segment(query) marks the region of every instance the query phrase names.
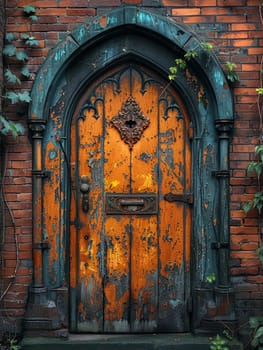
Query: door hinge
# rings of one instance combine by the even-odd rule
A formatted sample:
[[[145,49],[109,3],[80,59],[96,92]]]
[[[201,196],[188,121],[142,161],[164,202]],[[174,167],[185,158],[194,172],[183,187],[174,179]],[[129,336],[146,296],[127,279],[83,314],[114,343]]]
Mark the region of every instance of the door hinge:
[[[216,241],[218,242],[212,242],[211,244],[211,248],[214,249],[223,249],[221,248],[228,249],[229,247],[229,242],[220,242]]]
[[[193,203],[193,195],[191,193],[181,194],[174,194],[170,192],[164,195],[164,200],[168,201],[169,202],[181,202],[191,204]]]
[[[44,178],[50,178],[51,176],[51,171],[43,170],[32,170],[32,175],[37,177]]]
[[[216,177],[217,178],[228,178],[230,177],[230,173],[229,170],[219,170],[217,171],[212,171],[212,176]]]

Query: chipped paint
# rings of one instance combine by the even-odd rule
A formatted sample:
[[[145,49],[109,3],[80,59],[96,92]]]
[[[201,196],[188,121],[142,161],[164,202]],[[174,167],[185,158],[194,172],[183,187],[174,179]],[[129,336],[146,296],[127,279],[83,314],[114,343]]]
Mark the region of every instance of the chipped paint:
[[[109,183],[106,178],[104,181],[105,191],[109,191],[114,189],[120,185],[120,181],[118,180],[114,180]]]
[[[142,185],[138,187],[138,191],[140,192],[141,191],[150,191],[153,185],[153,178],[152,174],[143,174],[136,176],[144,181]]]
[[[72,284],[87,288],[87,281],[93,281],[87,292],[76,295],[80,314],[77,321],[77,329],[89,331],[94,325],[99,326],[100,331],[115,332],[124,331],[156,331],[160,314],[165,319],[171,311],[178,313],[180,319],[187,318],[178,300],[184,300],[184,282],[189,276],[189,253],[184,252],[184,247],[190,245],[191,211],[186,209],[187,203],[170,203],[162,199],[161,194],[177,191],[188,191],[184,186],[190,186],[191,166],[185,160],[190,161],[190,149],[185,130],[189,122],[186,114],[180,106],[181,115],[178,119],[178,109],[170,108],[168,104],[159,103],[159,84],[154,84],[154,78],[148,79],[147,89],[142,90],[142,76],[147,77],[148,72],[138,73],[137,68],[130,67],[123,71],[121,67],[100,83],[89,88],[82,100],[95,101],[103,95],[103,104],[98,118],[93,118],[93,109],[85,109],[85,117],[80,116],[81,103],[76,109],[72,122],[71,132],[72,146],[70,163],[74,164],[73,171],[75,187],[72,188],[72,223],[73,241],[71,257],[75,268],[72,278]],[[151,122],[132,149],[122,139],[118,131],[111,127],[110,119],[118,114],[127,98],[128,89],[132,89],[133,97]],[[111,193],[123,200],[131,211],[141,203],[127,205],[127,194],[141,194],[152,193],[159,203],[160,211],[154,211],[149,215],[141,215],[139,210],[134,216],[120,211],[116,215],[105,213],[105,202]],[[89,204],[89,212],[83,213],[81,203],[82,198],[78,190],[78,181],[85,175],[90,179]],[[101,316],[96,315],[91,303],[96,303],[97,297]],[[161,277],[167,281],[158,292],[158,282]],[[169,108],[169,117],[166,121],[161,115]],[[179,106],[177,102],[169,95],[167,99]],[[112,81],[117,81],[118,94]],[[180,286],[179,291],[171,285]],[[165,291],[168,285],[169,296]],[[94,284],[98,289],[95,293]]]
[[[63,49],[59,49],[61,50],[57,50],[54,55],[54,59],[55,61],[59,61],[65,58],[63,57],[66,55],[66,51]]]

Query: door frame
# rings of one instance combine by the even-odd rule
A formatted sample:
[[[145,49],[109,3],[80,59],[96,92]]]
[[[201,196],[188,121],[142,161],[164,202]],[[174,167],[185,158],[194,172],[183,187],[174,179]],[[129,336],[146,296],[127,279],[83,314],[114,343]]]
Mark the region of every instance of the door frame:
[[[40,325],[35,320],[42,307],[46,316],[48,301],[52,300],[56,317],[50,315],[50,322],[42,322],[42,328],[68,327],[68,289],[69,263],[68,259],[69,239],[69,163],[70,145],[69,141],[71,118],[76,104],[83,92],[91,81],[111,67],[122,62],[132,61],[146,64],[167,80],[169,69],[174,63],[175,57],[182,57],[188,49],[200,47],[198,56],[189,62],[187,73],[179,72],[178,77],[173,83],[173,87],[179,94],[187,107],[192,123],[193,135],[192,152],[193,166],[196,170],[193,183],[193,194],[196,199],[193,206],[192,249],[191,265],[192,269],[192,291],[194,308],[190,310],[192,314],[192,328],[198,328],[204,321],[233,320],[234,314],[231,304],[233,292],[230,285],[228,266],[229,244],[229,142],[233,121],[233,109],[232,94],[221,67],[214,55],[203,50],[199,39],[182,26],[168,18],[131,6],[123,6],[105,15],[96,17],[80,25],[52,50],[36,76],[32,91],[32,101],[29,112],[29,127],[32,133],[33,163],[32,181],[33,185],[33,283],[30,290],[30,297],[25,325],[29,330]],[[209,304],[207,300],[213,287],[206,284],[206,277],[214,272],[217,280],[216,314],[209,319]]]

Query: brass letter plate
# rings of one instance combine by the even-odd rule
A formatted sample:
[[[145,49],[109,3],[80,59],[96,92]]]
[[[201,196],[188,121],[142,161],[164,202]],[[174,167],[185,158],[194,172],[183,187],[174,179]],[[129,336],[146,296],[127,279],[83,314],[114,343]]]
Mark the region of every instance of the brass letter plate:
[[[130,215],[144,215],[157,214],[157,203],[156,194],[152,194],[132,193],[133,194],[125,193],[106,193],[106,199],[105,206],[106,214]]]

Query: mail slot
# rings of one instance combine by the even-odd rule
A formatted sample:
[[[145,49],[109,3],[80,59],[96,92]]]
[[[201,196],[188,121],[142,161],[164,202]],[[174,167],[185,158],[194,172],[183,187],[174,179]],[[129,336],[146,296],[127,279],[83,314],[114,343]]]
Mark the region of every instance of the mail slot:
[[[133,194],[125,193],[106,193],[105,208],[106,214],[111,214],[128,215],[132,214],[139,215],[148,215],[157,213],[157,201],[156,194],[151,194],[131,193]]]
[[[127,206],[131,205],[136,206],[141,206],[145,204],[145,200],[144,199],[132,198],[128,198],[126,199],[120,199],[120,201],[119,201],[122,206]]]

